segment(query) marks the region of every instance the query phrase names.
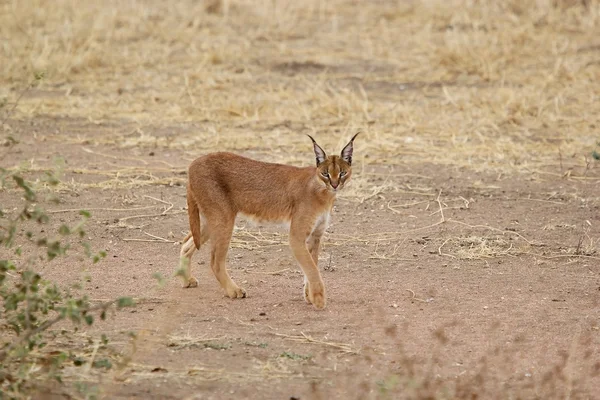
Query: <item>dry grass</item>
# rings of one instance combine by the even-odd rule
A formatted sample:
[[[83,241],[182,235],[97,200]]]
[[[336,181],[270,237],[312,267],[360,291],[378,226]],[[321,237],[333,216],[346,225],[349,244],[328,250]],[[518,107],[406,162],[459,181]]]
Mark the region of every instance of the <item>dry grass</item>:
[[[315,339],[301,332],[301,335],[291,335],[276,333],[272,333],[275,335],[290,340],[303,343],[306,343],[319,345],[333,348],[339,351],[346,353],[354,354],[358,354],[358,350],[353,349],[351,345],[344,343],[331,342]]]
[[[468,236],[470,237],[452,238],[447,238],[439,248],[439,254],[449,256],[454,258],[470,260],[492,258],[502,256],[519,254],[517,250],[513,249],[513,243],[501,237],[490,237]]]
[[[125,147],[160,147],[186,149],[193,155],[215,149],[268,151],[270,160],[299,163],[303,160],[307,141],[300,133],[317,133],[327,148],[339,147],[351,132],[360,127],[367,132],[357,144],[362,163],[409,163],[427,160],[437,164],[520,172],[544,171],[556,166],[560,151],[567,167],[586,165],[583,156],[592,150],[600,122],[598,42],[600,5],[597,1],[478,2],[465,0],[358,3],[343,1],[272,2],[239,0],[207,2],[111,1],[99,3],[61,0],[52,7],[45,7],[40,0],[8,0],[0,4],[0,37],[4,38],[0,53],[4,61],[0,96],[13,103],[34,72],[45,71],[47,79],[22,98],[15,117],[24,119],[36,116],[83,118],[93,123],[120,121],[128,123],[128,133],[116,127],[110,135],[82,139],[68,132],[56,133],[68,143],[110,143]],[[184,126],[182,130],[148,128]]]

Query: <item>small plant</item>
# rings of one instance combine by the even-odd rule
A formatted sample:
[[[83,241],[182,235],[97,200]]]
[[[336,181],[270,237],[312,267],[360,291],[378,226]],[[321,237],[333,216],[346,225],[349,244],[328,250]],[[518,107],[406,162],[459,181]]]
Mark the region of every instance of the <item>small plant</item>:
[[[293,360],[308,360],[312,358],[312,355],[305,355],[299,354],[292,352],[284,351],[286,352],[281,353],[279,357],[286,358]]]
[[[600,160],[600,152],[597,150],[600,149],[600,140],[596,145],[596,149],[594,149],[592,153],[592,157],[596,160]]]
[[[94,360],[87,360],[62,349],[51,348],[52,340],[59,335],[68,335],[76,332],[81,325],[92,325],[95,318],[105,319],[109,310],[114,307],[118,309],[133,305],[132,298],[124,297],[94,305],[86,295],[76,295],[78,285],[65,289],[43,278],[35,266],[41,261],[49,261],[65,255],[72,250],[70,236],[80,240],[85,236],[84,225],[90,214],[84,210],[80,212],[81,220],[73,226],[62,224],[53,235],[45,233],[51,229],[34,229],[38,225],[48,226],[50,219],[48,215],[37,203],[38,198],[34,187],[17,172],[0,169],[0,191],[17,190],[22,193],[23,204],[14,214],[0,209],[0,245],[3,249],[0,261],[0,295],[3,313],[0,318],[0,398],[23,398],[50,380],[62,382],[61,370],[67,362],[77,367],[91,363],[91,367],[109,369],[112,365],[109,359],[98,357]],[[80,251],[95,264],[107,255],[103,251],[93,254],[88,243],[82,243]],[[63,320],[70,320],[74,327],[57,332],[49,329]],[[43,181],[50,185],[57,185],[59,180],[55,173],[49,172]],[[102,344],[104,349],[108,340],[103,334]]]
[[[17,107],[22,97],[30,90],[40,84],[45,76],[45,72],[39,71],[40,72],[35,72],[33,77],[26,87],[21,90],[18,96],[13,105],[10,109],[5,109],[9,103],[7,98],[0,99],[0,108],[4,113],[0,122],[0,129],[15,110]],[[15,140],[10,136],[6,139],[11,140]]]
[[[203,344],[203,347],[207,349],[220,350],[226,350],[230,348],[231,346],[228,344],[217,343],[211,342],[207,342]]]
[[[263,348],[263,349],[268,347],[268,343],[260,342],[262,343],[248,342],[244,342],[244,345],[251,347],[254,347]]]
[[[376,384],[380,393],[382,394],[386,394],[391,391],[392,391],[398,387],[399,382],[399,378],[395,375],[391,375],[383,380],[377,381]]]

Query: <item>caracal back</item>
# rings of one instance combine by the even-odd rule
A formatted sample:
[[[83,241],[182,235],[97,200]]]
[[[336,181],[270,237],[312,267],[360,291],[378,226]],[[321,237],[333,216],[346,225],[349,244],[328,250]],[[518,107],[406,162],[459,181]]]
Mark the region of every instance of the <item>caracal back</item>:
[[[197,287],[199,282],[191,275],[191,259],[195,251],[209,240],[211,245],[210,258],[211,269],[226,294],[231,298],[246,298],[246,291],[235,283],[227,272],[226,259],[237,214],[263,222],[290,223],[289,241],[292,252],[304,273],[304,298],[318,309],[323,309],[326,304],[325,286],[317,266],[321,238],[327,227],[337,192],[347,184],[351,175],[353,144],[356,134],[338,155],[327,156],[320,146],[311,138],[317,166],[301,168],[287,165],[262,162],[226,152],[211,153],[194,160],[189,167],[187,194],[188,213],[191,233],[184,239],[180,254],[184,259],[184,287]]]

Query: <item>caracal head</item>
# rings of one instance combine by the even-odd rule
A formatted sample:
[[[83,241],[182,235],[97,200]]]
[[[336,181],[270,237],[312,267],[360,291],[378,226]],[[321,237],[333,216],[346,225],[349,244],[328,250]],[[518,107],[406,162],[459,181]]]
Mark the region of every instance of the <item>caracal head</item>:
[[[310,135],[308,135],[313,144],[317,167],[317,177],[325,186],[331,192],[335,193],[344,187],[349,180],[352,172],[351,169],[353,149],[353,141],[360,132],[354,135],[346,146],[342,150],[339,156],[335,155],[327,156],[323,150]]]

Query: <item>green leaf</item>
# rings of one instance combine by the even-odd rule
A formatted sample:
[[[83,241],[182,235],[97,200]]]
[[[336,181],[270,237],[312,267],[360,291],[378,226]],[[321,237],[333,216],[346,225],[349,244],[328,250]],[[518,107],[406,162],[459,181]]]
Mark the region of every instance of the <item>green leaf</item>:
[[[84,253],[85,253],[87,257],[91,257],[91,251],[89,243],[85,242],[83,242],[82,245],[84,248]]]
[[[134,306],[136,304],[135,303],[131,297],[119,297],[117,301],[117,308],[121,308]]]
[[[92,365],[95,368],[103,368],[108,369],[112,368],[112,363],[107,359],[100,359],[95,361],[94,361]]]
[[[596,160],[600,160],[600,153],[597,151],[593,151],[592,153],[592,157]]]
[[[59,184],[60,182],[60,181],[56,176],[54,172],[46,172],[46,183],[47,181],[50,186],[55,186]]]
[[[90,218],[91,216],[90,212],[85,210],[80,210],[79,213],[79,215],[81,215],[85,217],[86,218]]]
[[[25,199],[30,202],[31,202],[35,201],[36,197],[34,192],[31,188],[25,181],[23,178],[17,175],[13,175],[13,179],[19,187],[23,189],[25,193]]]
[[[279,357],[292,359],[293,360],[307,360],[313,357],[310,355],[304,355],[285,351],[279,355]]]
[[[101,259],[106,257],[107,253],[104,251],[100,251],[98,254],[93,256],[93,263],[96,263],[101,260]]]
[[[87,325],[92,325],[94,320],[93,316],[91,315],[85,315],[84,318]]]
[[[161,273],[157,272],[153,274],[152,273],[152,277],[157,280],[159,287],[161,287],[162,288],[165,284],[166,282],[164,278]]]
[[[67,225],[63,224],[64,225],[61,225],[58,232],[62,235],[65,236],[71,233],[71,231],[69,227]]]
[[[50,220],[48,216],[43,209],[38,206],[36,206],[33,211],[31,215],[31,218],[35,220],[37,222],[41,224],[46,223]]]
[[[79,366],[84,365],[86,360],[84,358],[80,357],[75,357],[73,360],[73,362],[75,366]]]

